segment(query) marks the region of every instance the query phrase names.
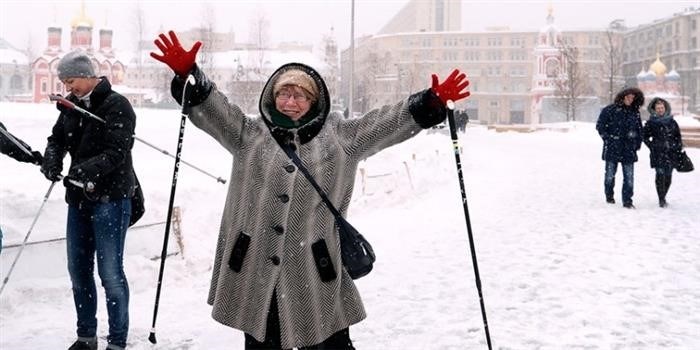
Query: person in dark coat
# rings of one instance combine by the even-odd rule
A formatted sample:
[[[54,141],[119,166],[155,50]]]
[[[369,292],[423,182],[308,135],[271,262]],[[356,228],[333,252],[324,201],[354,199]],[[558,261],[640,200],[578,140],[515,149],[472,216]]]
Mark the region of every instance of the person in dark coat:
[[[639,109],[644,102],[644,94],[637,88],[626,88],[617,94],[613,103],[605,107],[601,112],[596,125],[597,130],[604,143],[603,147],[602,158],[605,162],[605,169],[604,186],[607,203],[615,203],[614,196],[614,189],[615,177],[618,163],[622,164],[623,175],[622,198],[624,208],[634,209],[632,198],[634,183],[634,163],[638,160],[637,151],[641,148],[642,138],[642,127]]]
[[[195,57],[201,43],[197,42],[189,52],[183,49],[172,30],[168,36],[161,34],[155,43],[163,54],[150,53],[152,57],[168,65],[175,73],[171,88],[174,98],[180,102],[187,76],[192,75],[197,83],[187,87],[188,115],[192,123],[213,137],[233,155],[231,180],[224,209],[214,261],[208,304],[213,306],[212,316],[216,321],[245,332],[245,349],[353,349],[348,328],[366,317],[363,304],[354,282],[342,265],[339,239],[334,217],[315,190],[292,162],[280,145],[293,150],[341,214],[345,214],[350,203],[359,162],[383,149],[404,141],[445,120],[446,100],[456,101],[468,97],[466,75],[456,70],[442,83],[433,74],[433,86],[395,104],[375,109],[358,118],[344,118],[341,113],[330,113],[330,92],[317,70],[300,63],[287,63],[274,72],[262,90],[259,104],[260,116],[247,116],[212,83],[195,63]]]
[[[649,104],[647,108],[650,114],[650,118],[645,124],[643,128],[643,141],[650,151],[650,166],[655,169],[655,185],[659,202],[659,206],[663,208],[667,206],[666,195],[670,187],[672,179],[672,173],[675,162],[681,152],[683,147],[680,129],[678,124],[673,118],[671,114],[671,106],[667,101],[661,98],[654,98]]]
[[[102,118],[104,122],[86,116],[74,109],[58,104],[59,116],[48,139],[42,171],[46,178],[53,182],[61,180],[63,159],[68,152],[71,157],[70,167],[64,181],[68,206],[66,239],[68,267],[77,317],[77,340],[68,350],[97,349],[97,294],[93,271],[96,257],[98,272],[106,295],[109,329],[107,349],[125,349],[129,324],[129,289],[123,266],[124,243],[131,214],[131,199],[134,195],[136,183],[131,154],[136,116],[128,99],[112,90],[111,85],[106,77],[96,77],[91,60],[81,51],[72,51],[60,60],[57,68],[59,77],[69,93],[68,100]],[[83,184],[82,188],[74,184]]]
[[[24,142],[7,131],[6,127],[0,122],[0,152],[9,156],[21,162],[32,163],[37,165],[41,165],[43,160],[42,154],[38,151],[32,151],[31,147]]]

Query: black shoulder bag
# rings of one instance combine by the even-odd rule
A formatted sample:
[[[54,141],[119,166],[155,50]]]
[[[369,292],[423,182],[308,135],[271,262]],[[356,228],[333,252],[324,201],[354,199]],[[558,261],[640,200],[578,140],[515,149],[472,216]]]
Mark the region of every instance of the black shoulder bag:
[[[318,193],[335,218],[335,222],[338,229],[340,243],[342,262],[346,270],[352,279],[358,279],[370,273],[373,267],[373,264],[376,260],[374,252],[369,242],[348,222],[343,217],[331,202],[315,180],[308,171],[296,153],[287,145],[280,144],[281,147]]]

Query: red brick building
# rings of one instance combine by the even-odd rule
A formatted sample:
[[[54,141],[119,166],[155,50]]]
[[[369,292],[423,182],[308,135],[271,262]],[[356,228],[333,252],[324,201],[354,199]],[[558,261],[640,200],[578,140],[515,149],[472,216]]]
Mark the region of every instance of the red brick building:
[[[83,3],[80,14],[71,21],[71,40],[69,49],[64,51],[61,44],[62,29],[58,27],[48,27],[48,45],[41,56],[32,63],[33,102],[49,102],[48,94],[65,94],[66,92],[63,85],[58,77],[56,68],[61,58],[66,54],[74,50],[83,50],[92,60],[97,76],[106,76],[113,85],[122,83],[125,73],[125,65],[115,57],[112,47],[112,29],[100,29],[99,34],[99,46],[96,50],[92,45],[93,37],[93,20],[86,16]]]

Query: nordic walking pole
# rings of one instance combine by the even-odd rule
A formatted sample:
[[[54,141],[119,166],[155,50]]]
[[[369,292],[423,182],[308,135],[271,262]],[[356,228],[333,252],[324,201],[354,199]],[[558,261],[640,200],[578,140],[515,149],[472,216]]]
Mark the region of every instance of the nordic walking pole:
[[[106,123],[106,121],[100,117],[84,109],[67,99],[61,96],[57,95],[49,95],[50,101],[55,101],[64,106],[69,108],[74,109],[82,113],[87,116],[97,120],[103,123]],[[218,182],[225,184],[226,180],[220,177],[217,177],[188,162],[184,160],[180,160],[180,162],[214,179]],[[134,139],[170,157],[175,158],[175,157],[167,151],[163,149],[159,148],[152,144],[140,138],[133,134]]]
[[[482,316],[488,349],[491,350],[492,348],[486,313],[483,297],[480,277],[477,260],[469,213],[460,156],[458,138],[455,125],[454,116],[454,110],[455,106],[453,100],[447,100],[447,117],[452,141],[454,149],[455,158],[461,193],[467,229],[473,267],[475,276],[475,280],[479,298]]]
[[[45,195],[43,200],[37,213],[33,220],[20,248],[17,253],[9,270],[8,271],[7,275],[4,279],[0,288],[0,296],[8,282],[11,274],[21,254],[38,219],[56,183],[54,180],[51,184],[48,190]]]
[[[194,77],[190,74],[187,79],[183,88],[182,99],[182,107],[179,134],[174,168],[166,222],[159,275],[153,313],[152,327],[149,337],[149,341],[153,344],[157,343],[155,332],[155,328],[161,291],[164,271],[165,262],[167,255],[167,249],[174,202],[181,153],[183,142],[185,127],[187,118],[186,109],[187,104],[186,95],[188,84],[193,85],[196,83]]]

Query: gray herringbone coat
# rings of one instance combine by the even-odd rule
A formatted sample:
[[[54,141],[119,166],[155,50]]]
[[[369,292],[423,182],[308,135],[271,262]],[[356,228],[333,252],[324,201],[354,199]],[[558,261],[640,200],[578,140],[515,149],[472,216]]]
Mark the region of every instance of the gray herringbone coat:
[[[294,166],[275,140],[293,143],[300,157],[316,180],[340,211],[345,214],[351,199],[358,162],[376,152],[414,136],[423,128],[436,124],[444,118],[444,110],[433,93],[427,90],[399,103],[371,111],[361,118],[345,119],[339,114],[329,114],[329,95],[325,84],[317,72],[305,65],[289,63],[274,73],[263,90],[260,105],[262,117],[247,116],[212,85],[193,89],[198,95],[189,100],[195,105],[188,115],[194,124],[212,136],[233,154],[233,167],[218,240],[208,301],[213,307],[213,318],[223,324],[243,331],[261,341],[265,338],[267,315],[275,290],[278,304],[282,347],[287,348],[308,346],[320,343],[336,332],[360,321],[366,317],[362,301],[353,281],[342,267],[338,237],[333,216],[304,176]],[[317,113],[316,119],[298,129],[283,129],[272,124],[270,114],[274,112],[273,84],[279,75],[289,68],[304,69],[316,80],[321,96],[310,113]],[[325,239],[337,277],[329,282],[321,281],[310,246],[320,239]],[[238,273],[229,266],[234,245],[242,234],[251,238]],[[201,71],[195,67],[199,85],[207,80]],[[181,82],[177,77],[173,84],[174,96]]]

